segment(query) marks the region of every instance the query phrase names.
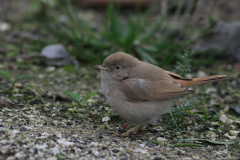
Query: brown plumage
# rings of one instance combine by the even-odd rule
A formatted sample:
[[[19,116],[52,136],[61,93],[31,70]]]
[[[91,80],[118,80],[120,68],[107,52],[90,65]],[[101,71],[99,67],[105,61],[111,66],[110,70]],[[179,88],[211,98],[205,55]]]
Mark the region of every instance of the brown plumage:
[[[180,77],[180,76],[174,73],[172,73],[168,71],[166,71],[174,80],[176,82],[180,83],[185,87],[190,87],[196,85],[205,83],[210,82],[225,80],[227,79],[226,75],[216,75],[200,78],[189,79]]]
[[[223,80],[227,79],[225,75],[220,75],[212,76],[201,78],[190,79],[184,78],[176,74],[162,69],[156,66],[139,60],[128,54],[121,52],[116,53],[112,54],[105,59],[102,65],[95,66],[101,70],[101,87],[104,94],[110,106],[115,109],[118,114],[126,120],[139,124],[140,128],[144,124],[148,122],[152,122],[162,115],[166,113],[170,110],[173,99],[177,98],[184,95],[196,93],[192,90],[188,90],[187,87],[208,82]]]

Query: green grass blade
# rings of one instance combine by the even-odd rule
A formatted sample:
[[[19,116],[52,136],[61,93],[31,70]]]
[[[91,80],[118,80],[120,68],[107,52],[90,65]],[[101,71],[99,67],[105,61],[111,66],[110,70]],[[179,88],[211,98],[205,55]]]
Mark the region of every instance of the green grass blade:
[[[5,92],[9,92],[10,90],[10,89],[0,84],[0,90],[1,90]]]
[[[155,144],[164,144],[165,146],[170,145],[172,145],[176,147],[181,147],[182,146],[183,147],[188,146],[201,147],[205,147],[203,145],[194,143],[179,143],[175,144],[163,143],[151,140],[147,140],[150,141]]]
[[[154,64],[155,64],[159,63],[149,54],[141,48],[140,47],[136,47],[136,51],[138,52],[140,56],[143,60],[144,61]]]
[[[80,106],[83,106],[81,105],[82,99],[80,97],[80,93],[76,93],[69,91],[63,91],[62,93],[67,96],[71,98],[73,100]]]
[[[140,35],[137,39],[141,42],[143,42],[150,39],[151,38],[158,32],[159,32],[160,29],[165,20],[165,17],[161,16],[156,21],[156,22],[151,24],[150,26],[146,27],[147,28],[144,33]]]
[[[83,99],[83,106],[87,100],[93,96],[97,94],[97,91],[95,91],[89,94],[86,94]]]
[[[176,141],[205,141],[213,144],[226,145],[230,145],[236,143],[234,142],[225,142],[217,141],[206,139],[196,138],[192,138],[194,139],[183,139],[173,140]]]
[[[11,80],[11,76],[9,72],[2,70],[0,70],[0,75],[8,79],[9,80]]]
[[[16,77],[15,82],[15,83],[22,80],[27,79],[36,78],[36,76],[34,75],[22,75],[24,76],[20,76]]]

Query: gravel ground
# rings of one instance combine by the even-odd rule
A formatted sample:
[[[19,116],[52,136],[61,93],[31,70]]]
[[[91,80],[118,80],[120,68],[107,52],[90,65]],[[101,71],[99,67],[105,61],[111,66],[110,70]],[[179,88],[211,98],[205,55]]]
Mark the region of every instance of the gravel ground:
[[[109,107],[100,91],[100,76],[99,72],[93,70],[93,67],[76,69],[72,67],[46,67],[33,64],[33,62],[21,58],[13,59],[10,57],[25,52],[26,48],[35,47],[27,45],[35,39],[42,37],[42,39],[48,39],[50,35],[39,35],[34,32],[23,32],[21,28],[20,30],[12,30],[3,34],[6,43],[0,44],[0,70],[8,71],[14,77],[26,74],[33,74],[37,78],[31,79],[23,80],[16,84],[10,93],[5,92],[1,87],[0,92],[0,159],[46,159],[50,160],[61,159],[151,159],[159,160],[164,159],[239,159],[240,155],[240,136],[239,132],[240,128],[239,120],[240,114],[240,93],[239,95],[240,83],[239,64],[233,65],[212,66],[212,68],[202,68],[188,76],[197,77],[201,75],[207,75],[224,74],[228,75],[229,80],[223,82],[219,82],[203,85],[193,88],[196,92],[194,101],[203,100],[204,102],[201,106],[187,112],[194,113],[196,117],[185,117],[182,125],[184,129],[177,132],[170,128],[171,123],[168,114],[159,120],[156,124],[146,126],[146,130],[140,132],[126,137],[117,136],[123,133],[128,129],[134,127],[134,124],[130,124],[122,119]],[[21,21],[25,16],[26,8],[28,1],[21,0],[21,2],[3,5],[0,6],[0,16],[4,16],[11,21]],[[235,3],[226,4],[223,0],[216,9],[214,13],[215,17],[231,20],[239,19],[236,11],[240,11]],[[70,99],[62,94],[64,90],[79,92],[83,95],[95,91],[99,92],[89,99],[83,107],[79,107]],[[186,146],[176,146],[184,142],[179,142],[173,141],[179,139],[191,139],[198,138],[213,140],[223,142],[236,142],[231,145],[219,145],[203,141],[189,141],[189,143],[200,144],[204,147],[191,146],[186,144]],[[11,84],[9,80],[0,75],[0,86],[11,88]],[[177,104],[183,104],[189,101],[192,97],[186,96],[176,101]],[[229,8],[229,5],[233,6],[234,10],[229,11],[220,7]],[[8,1],[0,0],[1,4]],[[34,30],[39,27],[31,26]],[[206,109],[206,113],[203,112],[202,108]],[[240,2],[235,0],[230,2]]]
[[[0,65],[1,69],[10,72],[13,77],[25,74],[32,74],[37,75],[35,79],[24,80],[18,83],[11,93],[6,93],[0,90],[0,159],[46,159],[50,160],[59,159],[154,159],[236,159],[240,158],[240,145],[238,132],[240,124],[235,121],[229,119],[213,121],[205,121],[198,118],[186,118],[184,125],[188,126],[185,131],[179,132],[175,132],[168,128],[167,121],[169,119],[163,117],[158,123],[146,126],[146,130],[137,133],[128,137],[117,136],[133,126],[122,120],[107,104],[103,95],[99,92],[88,100],[83,109],[77,106],[67,97],[62,94],[63,90],[79,91],[83,94],[98,90],[100,85],[100,74],[91,68],[83,68],[79,69],[69,68],[41,67],[18,60],[17,62],[6,61]],[[198,92],[194,95],[197,99],[205,99],[203,106],[208,110],[210,115],[215,115],[218,113],[239,117],[239,115],[231,110],[231,106],[239,106],[239,76],[234,75],[233,70],[226,69],[220,72],[228,73],[230,79],[225,82],[221,82],[203,85],[194,89]],[[226,142],[235,142],[235,144],[229,145],[218,145],[206,142],[194,141],[195,143],[204,145],[203,147],[189,146],[183,146],[177,147],[172,144],[181,143],[172,141],[183,138],[201,138]],[[5,78],[1,76],[0,81],[2,85],[10,86],[10,82]],[[176,103],[184,103],[192,97],[186,96],[177,101]],[[215,72],[205,69],[206,73]],[[162,144],[156,144],[155,141],[162,142]],[[201,117],[200,109],[194,109],[199,111]],[[204,74],[202,70],[199,74]],[[218,91],[223,88],[226,90]],[[165,146],[163,143],[169,143]],[[232,135],[236,132],[236,136]]]

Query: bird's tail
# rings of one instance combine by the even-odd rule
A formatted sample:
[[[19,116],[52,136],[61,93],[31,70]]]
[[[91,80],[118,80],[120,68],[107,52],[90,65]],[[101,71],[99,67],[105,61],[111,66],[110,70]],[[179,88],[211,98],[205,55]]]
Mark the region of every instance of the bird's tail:
[[[210,82],[219,81],[228,79],[226,75],[213,75],[215,76],[210,76],[201,78],[197,78],[186,80],[180,80],[182,79],[176,80],[183,85],[183,86],[188,87],[196,85],[205,83]]]

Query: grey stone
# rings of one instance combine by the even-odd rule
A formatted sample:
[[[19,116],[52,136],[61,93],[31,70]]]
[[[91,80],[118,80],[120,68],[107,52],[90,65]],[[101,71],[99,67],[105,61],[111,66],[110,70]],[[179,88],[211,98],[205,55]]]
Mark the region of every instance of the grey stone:
[[[43,62],[47,65],[62,66],[66,65],[70,65],[75,64],[76,66],[76,62],[73,59],[69,54],[65,48],[62,44],[51,44],[53,45],[49,45],[43,48],[40,55],[44,57],[45,57],[45,62]]]
[[[203,34],[202,38],[195,42],[195,44],[191,47],[191,51],[194,52],[198,51],[203,52],[210,49],[215,49],[219,52],[223,54],[223,56],[228,58],[233,61],[240,61],[240,21],[236,22],[232,22],[230,23],[219,20],[216,24],[213,29],[212,29],[204,35]]]

